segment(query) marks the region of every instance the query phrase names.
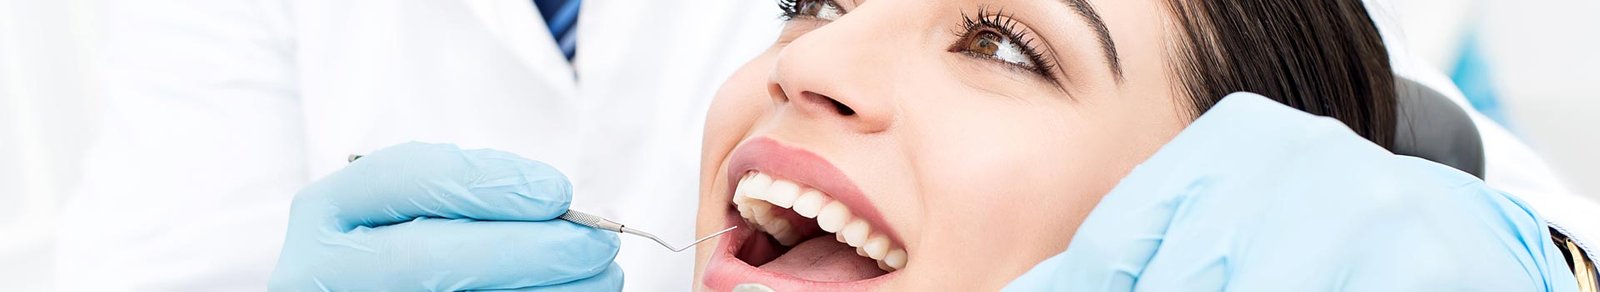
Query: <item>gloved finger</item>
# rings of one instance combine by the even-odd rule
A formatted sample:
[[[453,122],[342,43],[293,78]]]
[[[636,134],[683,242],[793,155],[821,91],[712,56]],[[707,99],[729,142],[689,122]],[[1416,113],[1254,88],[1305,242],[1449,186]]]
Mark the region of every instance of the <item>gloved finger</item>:
[[[1292,129],[1301,125],[1270,121],[1293,120],[1284,113],[1268,110],[1280,106],[1264,98],[1233,98],[1229,97],[1197,120],[1154,155],[1136,168],[1100,201],[1078,229],[1066,251],[1041,263],[1015,281],[1007,288],[1024,291],[1049,290],[1090,291],[1130,291],[1147,270],[1178,222],[1187,222],[1190,227],[1206,224],[1187,217],[1197,214],[1249,211],[1259,207],[1258,203],[1234,197],[1221,197],[1213,188],[1217,178],[1224,178],[1226,174],[1267,168],[1272,159],[1241,161],[1220,160],[1216,157],[1280,157],[1291,154],[1289,148],[1252,142],[1259,133]],[[1191,284],[1220,282],[1222,278],[1189,278]],[[1231,209],[1191,210],[1200,206],[1225,206]]]
[[[549,286],[595,277],[612,265],[620,244],[615,233],[582,226],[559,220],[534,222],[478,221],[464,219],[424,219],[374,228],[360,227],[338,238],[347,240],[329,240],[325,249],[323,266],[338,272],[323,274],[338,275],[338,279],[320,279],[331,287],[367,287],[373,290],[410,290],[419,288],[454,291]]]
[[[1045,260],[1007,286],[1007,291],[1131,291],[1137,279],[1160,245],[1171,219],[1186,198],[1184,190],[1166,190],[1162,184],[1129,184],[1125,183],[1104,198],[1076,233],[1067,251]]]
[[[578,292],[601,291],[621,291],[623,284],[623,271],[619,265],[613,263],[606,270],[595,276],[566,283],[557,284],[546,286],[526,287],[514,289],[498,290],[482,290],[485,291],[539,291],[543,292],[558,291],[574,291]]]
[[[555,218],[567,210],[571,197],[571,185],[564,175],[550,166],[509,153],[492,150],[461,150],[450,144],[406,143],[383,149],[354,162],[306,189],[312,198],[297,198],[296,204],[327,204],[333,210],[336,226],[346,231],[358,226],[374,227],[408,221],[419,217],[508,221],[541,221]]]

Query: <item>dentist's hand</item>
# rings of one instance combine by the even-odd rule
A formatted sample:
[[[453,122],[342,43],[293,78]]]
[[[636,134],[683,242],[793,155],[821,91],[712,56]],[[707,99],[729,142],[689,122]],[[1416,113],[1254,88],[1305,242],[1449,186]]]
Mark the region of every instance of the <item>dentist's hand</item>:
[[[270,283],[270,290],[293,291],[328,290],[390,291],[395,290],[485,290],[524,289],[589,291],[617,291],[622,285],[622,270],[612,262],[620,247],[616,234],[555,219],[567,210],[571,196],[571,185],[561,173],[547,165],[495,150],[461,150],[451,145],[407,143],[380,150],[301,190],[294,200],[286,239]]]
[[[1066,251],[1041,263],[1011,283],[1007,290],[1028,291],[1575,291],[1577,285],[1542,221],[1515,199],[1485,187],[1482,181],[1448,167],[1414,158],[1392,155],[1330,119],[1314,117],[1257,96],[1235,94],[1222,101],[1134,171],[1105,196],[1079,228]]]

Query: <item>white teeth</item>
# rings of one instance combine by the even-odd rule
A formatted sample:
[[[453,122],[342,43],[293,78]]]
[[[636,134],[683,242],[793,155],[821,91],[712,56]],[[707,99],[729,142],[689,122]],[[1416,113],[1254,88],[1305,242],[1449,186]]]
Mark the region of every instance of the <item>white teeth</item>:
[[[747,194],[752,189],[748,187],[750,181],[756,174],[752,173],[745,176],[746,177],[741,178],[734,191],[734,199],[736,203],[740,203],[740,200],[749,198]]]
[[[814,190],[810,190],[798,196],[793,205],[793,209],[800,215],[807,218],[816,218],[823,207],[826,202],[827,204],[827,198],[819,192]]]
[[[795,183],[787,181],[776,181],[771,184],[767,190],[765,199],[774,205],[785,208],[791,208],[800,192],[800,187]]]
[[[862,247],[870,233],[870,226],[863,220],[856,220],[846,225],[843,230],[839,232],[845,238],[848,245],[858,247]]]
[[[754,218],[751,212],[751,206],[743,203],[736,203],[738,206],[738,211],[742,217],[749,218]],[[734,202],[739,202],[737,196]]]
[[[772,206],[768,204],[752,204],[750,208],[753,218],[763,221],[768,219],[772,219],[771,210]],[[765,222],[758,222],[761,223],[767,223]]]
[[[735,194],[738,195],[742,195],[746,191],[744,187],[747,182],[758,174],[756,173],[748,173],[740,178],[738,183],[736,187]]]
[[[790,209],[800,216],[815,219],[818,227],[824,231],[833,233],[836,240],[855,248],[858,255],[875,260],[880,268],[886,271],[894,271],[905,267],[907,255],[905,249],[897,245],[883,233],[874,233],[872,225],[862,218],[858,218],[841,202],[834,200],[823,193],[787,180],[775,179],[770,176],[756,172],[752,172],[739,180],[732,199],[740,215],[748,221],[754,223],[754,227],[769,234],[782,246],[793,246],[801,240],[801,226],[797,226],[786,217],[779,208]]]
[[[882,235],[871,236],[861,248],[865,250],[865,255],[873,259],[878,260],[884,259],[890,247],[889,248],[890,243],[887,237]]]
[[[779,243],[786,246],[793,246],[798,240],[798,233],[790,232],[791,226],[788,220],[771,220],[766,224],[767,232],[770,234],[774,234]]]
[[[777,291],[762,284],[756,283],[742,283],[735,286],[732,291],[735,292],[772,292]]]
[[[770,220],[767,222],[762,224],[769,233],[776,234],[786,234],[791,227],[789,221],[785,220]]]
[[[905,267],[907,256],[906,250],[897,248],[888,252],[882,261],[892,268],[897,270]]]
[[[735,193],[744,193],[747,197],[754,198],[762,198],[766,195],[762,192],[767,190],[774,180],[771,177],[760,173],[755,173],[747,180],[739,185],[739,189]]]
[[[849,210],[843,204],[836,201],[830,202],[821,209],[816,217],[820,228],[827,232],[838,233],[852,217]]]
[[[760,174],[753,173],[746,176],[739,183],[732,200],[738,208],[739,213],[744,217],[749,218],[753,218],[752,206],[758,204],[751,204],[755,201],[749,197],[750,190],[755,189],[754,187],[751,187],[751,181]]]

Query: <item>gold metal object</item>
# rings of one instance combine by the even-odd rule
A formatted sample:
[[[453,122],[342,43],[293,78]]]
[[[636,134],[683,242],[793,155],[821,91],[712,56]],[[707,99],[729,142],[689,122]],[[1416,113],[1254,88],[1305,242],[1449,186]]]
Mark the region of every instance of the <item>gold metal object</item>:
[[[1552,229],[1551,231],[1553,239],[1558,248],[1563,249],[1564,253],[1568,258],[1566,259],[1577,281],[1578,290],[1582,292],[1600,292],[1600,273],[1597,269],[1596,265],[1580,246],[1565,235],[1556,230]]]

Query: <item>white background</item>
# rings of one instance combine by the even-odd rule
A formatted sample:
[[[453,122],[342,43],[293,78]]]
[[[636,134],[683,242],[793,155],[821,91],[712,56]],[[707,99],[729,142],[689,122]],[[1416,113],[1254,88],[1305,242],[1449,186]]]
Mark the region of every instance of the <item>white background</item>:
[[[93,136],[96,88],[93,59],[98,38],[101,0],[0,0],[0,286],[0,290],[21,291],[47,291],[51,285],[53,229],[57,210],[77,180],[82,156]]]
[[[98,88],[95,75],[103,0],[0,0],[0,286],[2,290],[23,291],[49,290],[55,215],[63,199],[70,194],[78,178],[82,154],[94,137]],[[1592,15],[1600,10],[1600,0],[1395,0],[1396,16],[1406,31],[1401,41],[1441,70],[1449,71],[1466,28],[1478,25],[1500,95],[1514,126],[1576,190],[1600,199],[1600,109],[1600,18]]]

